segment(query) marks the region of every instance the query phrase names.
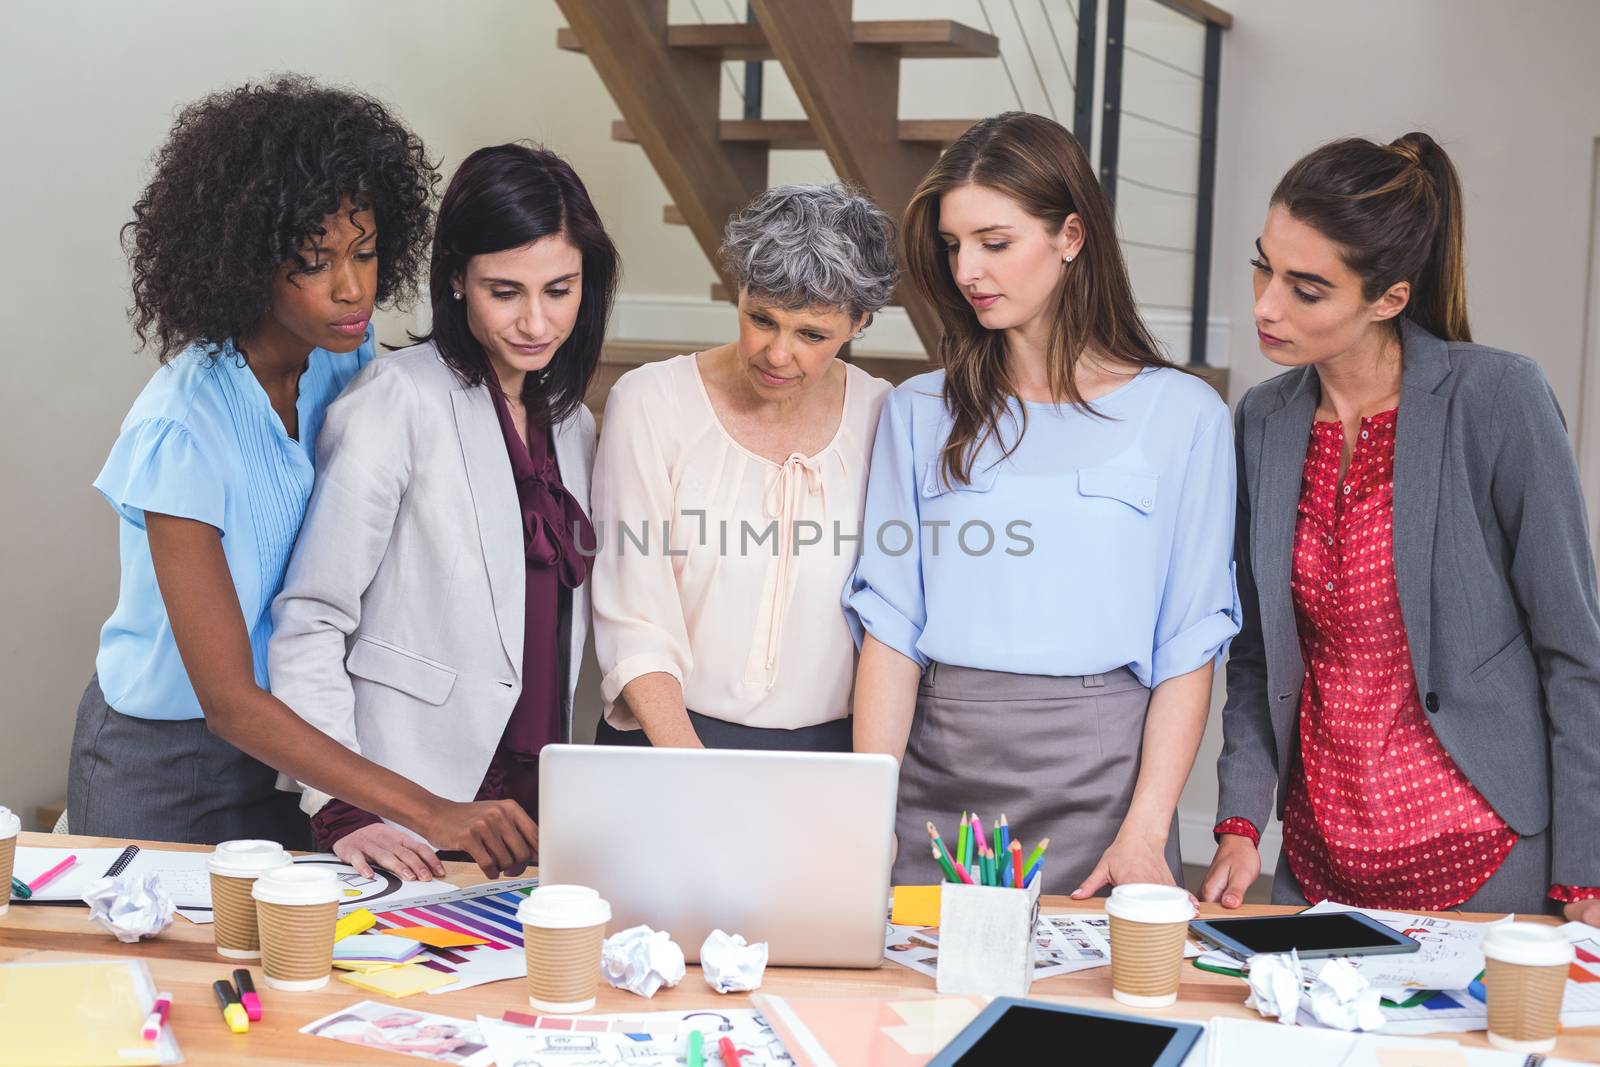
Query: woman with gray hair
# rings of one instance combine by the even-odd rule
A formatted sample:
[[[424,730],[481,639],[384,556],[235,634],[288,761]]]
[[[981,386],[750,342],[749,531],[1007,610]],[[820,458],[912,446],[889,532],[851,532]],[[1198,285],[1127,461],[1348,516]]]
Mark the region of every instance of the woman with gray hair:
[[[592,572],[595,635],[605,707],[596,742],[656,746],[850,751],[848,708],[856,653],[838,598],[856,560],[874,429],[888,384],[834,358],[888,300],[897,280],[891,219],[866,198],[836,184],[783,186],[766,191],[729,222],[720,252],[738,287],[738,339],[718,347],[639,367],[620,378],[608,397],[594,475],[592,508],[600,548]]]

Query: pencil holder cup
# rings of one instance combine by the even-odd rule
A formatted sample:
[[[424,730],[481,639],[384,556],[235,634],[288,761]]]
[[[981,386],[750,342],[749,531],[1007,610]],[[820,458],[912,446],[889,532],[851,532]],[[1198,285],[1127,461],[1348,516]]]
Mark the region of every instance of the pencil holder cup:
[[[941,994],[1026,997],[1035,971],[1034,932],[1039,913],[1040,878],[1026,889],[948,883],[941,886],[941,915],[937,971],[937,989]]]

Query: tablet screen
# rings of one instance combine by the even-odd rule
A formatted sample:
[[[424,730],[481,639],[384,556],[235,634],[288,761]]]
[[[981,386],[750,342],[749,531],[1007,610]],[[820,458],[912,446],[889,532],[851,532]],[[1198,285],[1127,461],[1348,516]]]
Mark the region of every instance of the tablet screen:
[[[1295,915],[1237,920],[1210,920],[1208,924],[1218,932],[1235,939],[1255,953],[1284,953],[1292,949],[1303,951],[1339,949],[1355,953],[1360,950],[1394,946],[1399,938],[1372,929],[1348,914],[1333,913],[1316,915]]]
[[[1048,1049],[1056,1049],[1062,1057],[1069,1057],[1073,1051],[1093,1050],[1100,1062],[1116,1064],[1120,1067],[1153,1067],[1178,1031],[1176,1027],[1155,1022],[1070,1013],[1025,1006],[1010,1006],[956,1063],[964,1067],[1009,1062],[1039,1062]]]

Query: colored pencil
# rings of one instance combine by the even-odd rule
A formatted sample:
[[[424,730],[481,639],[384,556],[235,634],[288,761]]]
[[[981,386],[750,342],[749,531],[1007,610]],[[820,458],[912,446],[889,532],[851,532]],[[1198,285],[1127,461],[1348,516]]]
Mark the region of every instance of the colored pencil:
[[[949,862],[949,849],[942,840],[934,824],[929,820],[926,825],[931,840],[937,849],[936,856],[941,857],[946,869],[946,875],[952,881],[956,880],[953,870]]]
[[[932,846],[933,856],[940,865],[944,872],[947,881],[955,882],[959,880],[955,869],[950,863],[937,839]]]
[[[997,849],[997,853],[1003,858],[1007,855],[1010,849],[1011,837],[1007,816],[1003,813],[1000,819],[1000,839],[1001,843]]]
[[[1013,872],[1012,885],[1018,888],[1022,888],[1026,885],[1022,860],[1022,847],[1020,842],[1015,841],[1010,844],[1009,857]]]
[[[1029,877],[1031,877],[1032,870],[1042,857],[1049,844],[1050,840],[1048,837],[1041,840],[1041,841],[1028,856],[1024,864],[1026,870]]]
[[[1001,825],[998,821],[991,829],[992,841],[990,849],[992,856],[999,857],[1002,853],[1003,847],[1002,842]]]
[[[951,880],[958,880],[966,884],[973,884],[972,880],[965,867],[958,865],[954,867],[954,875]],[[948,856],[945,856],[945,862],[949,863]]]
[[[1026,882],[1025,888],[1031,888],[1034,881],[1042,877],[1042,861],[1035,865]]]
[[[969,831],[968,814],[963,811],[959,828],[955,857],[958,865],[963,867],[967,866],[968,841]]]
[[[969,884],[982,884],[982,876],[980,867],[974,863],[971,868],[971,876],[969,880]]]

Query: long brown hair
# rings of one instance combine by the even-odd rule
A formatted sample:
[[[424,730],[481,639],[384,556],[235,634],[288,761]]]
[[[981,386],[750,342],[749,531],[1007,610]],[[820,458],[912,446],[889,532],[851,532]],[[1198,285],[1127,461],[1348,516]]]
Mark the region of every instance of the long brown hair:
[[[1344,139],[1323,145],[1294,164],[1277,185],[1271,200],[1339,246],[1346,265],[1362,279],[1364,297],[1371,302],[1401,280],[1411,282],[1411,298],[1402,313],[1433,335],[1449,341],[1470,341],[1464,274],[1464,225],[1460,179],[1447,153],[1426,133],[1411,131],[1385,146],[1363,139]]]
[[[1141,367],[1170,367],[1137,311],[1109,203],[1079,142],[1063,126],[1043,116],[1009,111],[978,122],[955,141],[919,184],[906,209],[902,233],[909,280],[936,309],[943,328],[937,354],[945,369],[944,400],[954,422],[940,459],[946,484],[969,483],[977,451],[991,436],[1001,440],[1000,420],[1016,390],[1007,368],[1004,332],[985,329],[954,281],[939,227],[940,199],[946,192],[972,183],[1007,195],[1056,234],[1071,214],[1079,215],[1086,234],[1082,250],[1072,263],[1066,264],[1051,300],[1053,310],[1046,348],[1047,379],[1053,398],[1094,413],[1077,388],[1074,368],[1088,346],[1112,360]],[[1017,438],[1004,448],[1004,456],[1015,449],[1026,429],[1027,412],[1022,407]]]

